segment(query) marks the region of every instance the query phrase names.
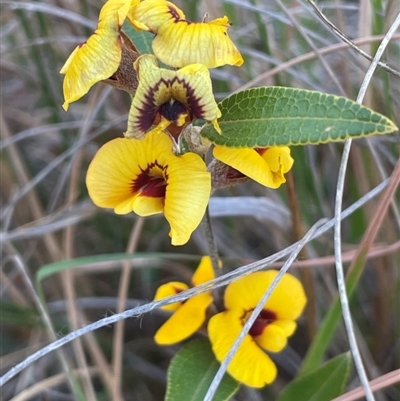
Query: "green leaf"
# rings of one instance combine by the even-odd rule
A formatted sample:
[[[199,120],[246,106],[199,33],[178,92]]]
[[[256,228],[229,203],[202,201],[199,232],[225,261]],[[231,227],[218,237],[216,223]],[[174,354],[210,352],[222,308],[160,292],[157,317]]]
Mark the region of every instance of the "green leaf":
[[[149,32],[145,31],[138,31],[126,20],[123,26],[123,30],[130,38],[137,49],[141,54],[153,54],[152,47],[151,43],[155,35]]]
[[[216,360],[208,340],[197,340],[191,342],[185,346],[176,354],[172,360],[168,370],[168,376],[167,393],[165,399],[167,401],[203,401],[207,391],[220,365]],[[212,401],[221,401],[230,399],[239,388],[239,383],[227,375],[225,375]]]
[[[342,394],[350,372],[350,366],[351,360],[350,353],[345,353],[334,358],[325,363],[319,368],[305,375],[295,379],[285,387],[279,396],[277,401],[328,401]]]
[[[206,124],[200,134],[215,144],[234,148],[247,147],[290,146],[296,145],[317,144],[344,140],[350,138],[359,138],[372,135],[392,133],[397,130],[395,124],[387,118],[349,99],[313,91],[292,88],[278,87],[260,87],[243,91],[228,97],[218,105],[223,115],[218,121],[222,132],[221,136],[210,123]]]

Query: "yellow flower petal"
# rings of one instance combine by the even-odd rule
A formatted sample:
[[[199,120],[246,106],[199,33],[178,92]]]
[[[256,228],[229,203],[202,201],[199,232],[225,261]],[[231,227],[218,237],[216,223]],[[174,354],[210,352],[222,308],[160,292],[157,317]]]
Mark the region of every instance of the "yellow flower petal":
[[[219,160],[237,170],[248,177],[267,187],[274,188],[278,188],[282,183],[287,182],[283,174],[289,170],[293,164],[293,160],[290,156],[290,149],[286,147],[275,147],[264,150],[262,155],[254,149],[250,148],[230,148],[222,146],[215,146],[213,153],[214,157]]]
[[[191,153],[187,153],[179,157],[179,162],[169,164],[164,213],[167,220],[171,227],[169,235],[171,236],[173,245],[181,245],[186,243],[190,237],[191,233],[198,227],[204,215],[209,199],[211,192],[211,174],[207,172],[205,163],[198,154]]]
[[[110,78],[117,70],[121,61],[122,49],[120,35],[119,31],[131,5],[131,1],[121,0],[108,0],[100,11],[98,27],[86,42],[76,47],[62,68],[60,72],[65,75],[63,85],[63,89],[65,101],[62,107],[67,111],[70,103],[74,102],[86,94],[93,85],[98,82]],[[139,0],[134,0],[134,4]]]
[[[115,29],[113,19],[116,14],[118,18],[118,26],[121,28],[125,20],[130,9],[140,2],[140,0],[108,0],[100,10],[99,18],[99,22],[98,24],[99,28],[108,28]]]
[[[192,282],[193,286],[197,286],[201,284],[209,281],[213,279],[214,279],[214,273],[212,265],[211,258],[208,256],[203,256],[201,259],[200,263],[192,277]]]
[[[132,193],[131,186],[132,182],[141,172],[138,160],[142,156],[144,149],[137,149],[136,143],[126,139],[120,138],[116,138],[101,147],[90,164],[88,170],[86,178],[86,182],[90,197],[97,206],[107,208],[114,208],[136,196],[136,193]],[[146,168],[147,163],[143,163],[143,168]]]
[[[240,66],[243,64],[243,59],[240,53],[226,33],[230,25],[226,16],[209,22],[193,22],[189,23],[184,20],[172,21],[168,21],[160,26],[152,43],[152,47],[155,55],[164,63],[172,67],[181,67],[189,64],[200,63],[204,64],[208,68],[215,68],[226,64]]]
[[[139,30],[145,30],[155,32],[157,32],[158,28],[166,21],[173,21],[177,19],[185,19],[184,13],[172,3],[164,0],[148,0],[140,2],[136,7],[131,8],[128,14],[128,18],[134,27]]]
[[[276,270],[267,270],[269,271],[256,272],[246,276],[228,285],[224,295],[224,302],[227,309],[234,309],[246,312],[254,309],[263,295],[278,273]],[[299,280],[295,277],[289,274],[285,274],[271,295],[264,308],[272,312],[276,315],[276,320],[293,320],[299,317],[305,307],[306,301],[304,290]]]
[[[78,46],[70,56],[61,70],[61,73],[65,73],[63,85],[63,89],[65,101],[63,105],[64,110],[68,110],[69,104],[77,100],[87,93],[94,84],[102,80],[109,78],[118,68],[121,58],[122,51],[118,31],[114,31],[109,29],[99,29],[83,44]]]
[[[137,59],[134,65],[139,78],[139,84],[134,98],[132,102],[128,120],[128,128],[125,137],[141,138],[151,128],[158,112],[162,117],[160,129],[165,128],[169,125],[166,121],[182,126],[187,115],[191,114],[191,119],[200,118],[210,121],[215,125],[221,113],[214,99],[209,71],[204,65],[196,64],[187,66],[177,71],[169,70],[159,67],[156,57],[152,55],[143,55]]]
[[[276,378],[277,372],[276,366],[271,360],[254,341],[250,335],[246,335],[244,340],[230,364],[228,368],[228,373],[238,381],[252,387],[260,388],[272,382]],[[208,326],[208,331],[213,351],[218,361],[222,362],[238,336],[242,328],[240,317],[235,311],[226,311],[213,316],[210,320]]]
[[[186,284],[181,282],[173,281],[160,286],[157,290],[155,295],[154,300],[159,300],[178,294],[179,292],[187,290],[190,287]],[[175,311],[181,307],[182,303],[178,302],[172,304],[166,305],[161,307],[161,309],[171,311]]]
[[[306,304],[307,300],[302,284],[297,278],[289,274],[285,274],[272,294],[266,304],[266,308],[275,312],[277,316],[277,321],[284,320],[296,320],[302,313]],[[267,273],[271,272],[271,278],[274,272],[275,271],[268,271]],[[287,327],[287,328],[290,333],[289,327]]]
[[[195,296],[189,299],[179,307],[176,311],[160,328],[155,335],[154,340],[161,345],[167,345],[179,342],[187,338],[198,330],[205,321],[207,307],[212,303],[213,299],[210,293],[204,293]]]
[[[157,130],[153,130],[142,140],[119,138],[113,140],[103,145],[90,164],[86,179],[89,195],[97,206],[107,208],[114,208],[115,212],[121,214],[133,211],[144,216],[160,212],[164,209],[165,216],[171,227],[170,235],[174,245],[181,245],[187,242],[191,234],[201,221],[207,205],[211,191],[211,178],[201,157],[193,153],[177,156],[172,151],[173,145],[172,140],[165,134]]]
[[[286,347],[287,343],[287,338],[286,334],[282,328],[272,323],[266,326],[261,335],[254,337],[254,339],[260,347],[268,351],[275,352],[279,352]]]
[[[280,327],[284,332],[286,336],[286,337],[290,337],[295,331],[297,327],[297,323],[295,321],[291,320],[287,320],[279,319],[281,320],[277,320],[270,324],[272,325]]]
[[[132,210],[134,210],[136,214],[143,217],[152,215],[162,213],[164,209],[164,198],[159,197],[159,198],[152,197],[146,196],[138,196],[135,200]]]
[[[200,63],[209,68],[213,68],[227,64],[239,66],[243,63],[243,58],[226,33],[230,25],[227,17],[219,18],[209,22],[193,22],[187,21],[182,11],[172,3],[160,0],[146,0],[130,10],[128,17],[132,24],[138,29],[149,30],[156,34],[152,44],[154,54],[166,65],[179,68],[191,64]]]
[[[258,149],[264,159],[270,168],[273,173],[281,171],[282,173],[286,173],[292,168],[294,161],[290,154],[290,147],[272,147],[264,149]]]

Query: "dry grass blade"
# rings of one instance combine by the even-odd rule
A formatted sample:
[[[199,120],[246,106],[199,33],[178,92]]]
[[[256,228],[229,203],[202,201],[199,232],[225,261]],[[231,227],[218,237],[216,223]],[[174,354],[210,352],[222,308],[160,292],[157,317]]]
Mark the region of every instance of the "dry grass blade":
[[[375,379],[370,381],[370,387],[372,391],[377,391],[393,385],[400,382],[400,369],[393,371],[383,375]],[[348,392],[341,396],[336,398],[331,401],[354,401],[359,399],[363,397],[365,393],[362,387],[357,388]]]
[[[122,375],[123,348],[124,340],[123,334],[124,332],[124,320],[121,320],[116,324],[113,342],[113,360],[112,362],[114,378],[114,382],[112,392],[112,399],[116,401],[123,400],[121,389]],[[125,310],[128,293],[132,263],[129,261],[125,261],[122,266],[122,271],[119,286],[118,297],[117,314]],[[139,217],[136,221],[131,233],[126,251],[128,253],[134,253],[138,245],[140,235],[143,228],[144,220],[143,218]]]

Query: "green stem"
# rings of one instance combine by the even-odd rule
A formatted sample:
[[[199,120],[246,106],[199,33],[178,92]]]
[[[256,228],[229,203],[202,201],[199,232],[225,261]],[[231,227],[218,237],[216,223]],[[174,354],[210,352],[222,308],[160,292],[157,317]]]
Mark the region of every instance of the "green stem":
[[[223,274],[223,270],[220,262],[217,245],[216,244],[212,228],[210,212],[209,211],[209,207],[207,206],[206,212],[202,222],[202,225],[204,232],[208,250],[211,259],[214,275],[216,278]],[[223,289],[219,288],[213,291],[214,302],[218,310],[223,310]]]

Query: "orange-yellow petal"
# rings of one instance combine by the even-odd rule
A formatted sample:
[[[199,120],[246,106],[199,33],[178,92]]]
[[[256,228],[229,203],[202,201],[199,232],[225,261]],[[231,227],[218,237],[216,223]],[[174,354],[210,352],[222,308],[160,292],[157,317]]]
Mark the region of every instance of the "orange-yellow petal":
[[[276,172],[281,171],[282,174],[286,173],[292,168],[294,161],[290,154],[290,147],[271,147],[264,149],[258,149],[261,155],[268,165],[272,172]]]
[[[290,337],[295,331],[297,327],[297,323],[296,322],[292,320],[288,320],[280,319],[281,320],[277,320],[270,324],[279,327],[282,329],[286,337]]]
[[[143,141],[123,138],[117,138],[108,142],[101,147],[90,164],[88,169],[86,181],[90,197],[97,206],[107,208],[122,208],[126,211],[119,210],[119,213],[128,213],[134,210],[135,203],[137,196],[141,194],[141,183],[137,189],[134,181],[143,176],[144,172],[164,180],[163,175],[163,168],[176,159],[180,159],[172,153],[173,141],[166,135],[154,129]]]
[[[214,279],[214,273],[212,265],[211,258],[208,256],[203,256],[201,259],[200,263],[192,277],[192,282],[193,286],[197,286],[201,284],[209,281],[213,279]]]
[[[226,164],[239,171],[246,176],[267,187],[274,188],[278,188],[282,183],[286,182],[284,175],[292,166],[293,160],[290,156],[290,149],[287,147],[276,147],[265,150],[262,155],[254,149],[250,148],[230,148],[222,146],[215,146],[213,153],[214,157]]]
[[[218,127],[217,120],[221,115],[213,95],[209,71],[204,65],[198,64],[190,65],[176,71],[160,68],[156,57],[152,55],[143,55],[138,58],[134,65],[140,81],[130,109],[128,121],[128,128],[125,136],[131,138],[141,138],[152,127],[157,113],[161,113],[162,119],[158,129],[167,128],[169,122],[181,126],[185,121],[186,116],[190,113],[192,118],[200,118],[211,122]]]
[[[205,321],[207,307],[212,303],[213,299],[209,292],[197,295],[189,299],[178,308],[175,312],[160,328],[156,333],[154,338],[157,343],[161,345],[170,345],[181,341],[187,338],[198,330]]]
[[[142,196],[138,196],[135,200],[133,208],[134,212],[140,216],[148,216],[160,213],[162,213],[164,209],[164,202],[165,202],[164,198],[158,197]],[[119,214],[117,210],[116,208],[116,213]]]
[[[154,300],[160,300],[177,294],[188,289],[189,288],[187,284],[181,282],[173,281],[160,286],[157,290],[155,295]],[[166,305],[161,307],[161,309],[171,311],[176,311],[183,303],[177,302],[172,304]]]
[[[184,245],[189,239],[191,234],[199,225],[204,215],[209,199],[211,192],[211,177],[204,162],[199,155],[192,153],[186,153],[175,160],[175,163],[170,163],[168,167],[168,176],[164,212],[165,216],[171,227],[169,235],[171,236],[173,245]]]
[[[228,368],[228,373],[238,381],[252,387],[260,388],[272,382],[276,378],[277,372],[276,366],[272,361],[257,344],[250,335],[246,336],[230,364]],[[213,351],[218,361],[222,361],[228,353],[243,327],[240,320],[241,316],[234,311],[226,311],[213,316],[210,320],[208,326],[208,332]]]
[[[278,273],[276,270],[267,270],[269,271],[256,272],[241,278],[228,285],[224,295],[224,301],[226,309],[234,309],[244,311],[249,311],[255,308],[259,301]],[[264,308],[272,312],[276,315],[276,320],[293,320],[299,317],[303,310],[306,303],[306,298],[304,290],[299,280],[290,274],[285,274],[269,298]]]
[[[275,352],[279,352],[286,347],[287,343],[287,338],[286,334],[282,328],[272,323],[266,326],[263,331],[261,335],[254,337],[254,339],[259,346],[264,349],[268,351]]]

